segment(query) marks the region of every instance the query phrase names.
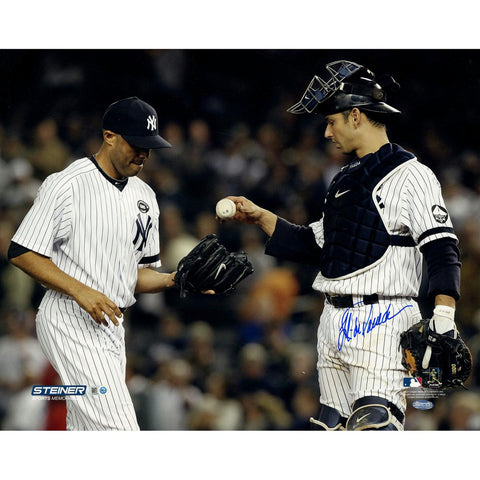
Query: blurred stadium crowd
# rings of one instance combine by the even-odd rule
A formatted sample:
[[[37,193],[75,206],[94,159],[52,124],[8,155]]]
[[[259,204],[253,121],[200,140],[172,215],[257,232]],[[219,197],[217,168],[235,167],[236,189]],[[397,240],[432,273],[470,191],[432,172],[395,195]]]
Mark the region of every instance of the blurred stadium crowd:
[[[417,75],[412,75],[405,52],[367,51],[334,52],[316,51],[142,51],[0,51],[0,66],[10,72],[2,81],[0,144],[0,427],[7,430],[64,429],[65,406],[62,401],[33,401],[31,384],[56,384],[59,380],[41,352],[35,335],[34,316],[44,288],[7,262],[6,254],[12,234],[30,206],[43,179],[78,158],[95,153],[101,144],[101,114],[112,101],[134,94],[157,107],[162,133],[174,148],[153,153],[140,176],[156,191],[161,212],[161,253],[164,272],[174,271],[178,261],[205,235],[214,231],[231,250],[246,250],[256,272],[228,296],[192,296],[180,300],[177,291],[142,296],[126,313],[128,382],[142,430],[309,430],[309,417],[316,415],[319,395],[316,377],[316,329],[324,298],[310,289],[316,269],[278,261],[263,254],[265,235],[256,228],[216,223],[214,210],[217,200],[227,195],[243,195],[295,223],[305,224],[320,218],[326,186],[346,160],[323,137],[323,124],[316,118],[296,117],[285,112],[303,91],[318,65],[343,57],[368,65],[373,70],[384,66],[406,86],[399,100],[404,116],[391,126],[391,140],[414,152],[439,176],[448,209],[459,237],[462,256],[462,296],[457,307],[457,323],[474,356],[475,369],[465,389],[434,399],[435,407],[428,412],[408,408],[407,430],[480,430],[480,295],[480,150],[478,134],[472,136],[477,105],[462,94],[468,82],[477,82],[479,52],[418,52],[408,59],[417,66]],[[432,67],[446,71],[450,59],[456,58],[454,87],[442,77],[436,84],[429,75]],[[458,96],[438,103],[450,86]]]

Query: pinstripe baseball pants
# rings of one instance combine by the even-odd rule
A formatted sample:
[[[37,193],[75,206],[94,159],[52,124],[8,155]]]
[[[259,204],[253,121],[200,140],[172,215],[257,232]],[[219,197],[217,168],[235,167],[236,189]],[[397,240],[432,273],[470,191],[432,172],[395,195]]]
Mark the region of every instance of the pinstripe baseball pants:
[[[112,325],[107,327],[96,324],[87,312],[83,311],[72,299],[66,298],[52,299],[42,302],[36,320],[36,326],[38,339],[45,354],[59,375],[64,385],[87,385],[87,393],[83,396],[67,397],[67,430],[139,430],[133,405],[125,380],[126,358],[123,326],[116,327]]]
[[[412,300],[399,298],[394,300],[379,300],[377,304],[365,305],[361,302],[356,303],[353,308],[335,308],[327,302],[321,316],[318,331],[318,361],[317,365],[320,391],[320,402],[337,410],[346,418],[352,413],[351,407],[357,399],[367,396],[378,396],[393,402],[403,413],[407,405],[402,391],[404,378],[407,374],[401,363],[401,352],[399,348],[400,334],[421,319],[417,303]]]

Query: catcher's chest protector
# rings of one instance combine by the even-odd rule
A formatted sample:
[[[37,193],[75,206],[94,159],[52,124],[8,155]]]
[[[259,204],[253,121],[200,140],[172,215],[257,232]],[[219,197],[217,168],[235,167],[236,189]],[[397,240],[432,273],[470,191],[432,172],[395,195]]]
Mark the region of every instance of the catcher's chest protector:
[[[324,233],[325,241],[322,251],[322,259],[321,274],[327,278],[338,278],[361,270],[373,264],[384,255],[389,245],[414,246],[413,238],[388,234],[372,197],[372,193],[379,182],[394,169],[415,156],[394,144],[386,144],[378,152],[366,156],[345,166],[333,180],[326,196],[324,211]],[[381,199],[377,198],[379,208],[384,208]]]

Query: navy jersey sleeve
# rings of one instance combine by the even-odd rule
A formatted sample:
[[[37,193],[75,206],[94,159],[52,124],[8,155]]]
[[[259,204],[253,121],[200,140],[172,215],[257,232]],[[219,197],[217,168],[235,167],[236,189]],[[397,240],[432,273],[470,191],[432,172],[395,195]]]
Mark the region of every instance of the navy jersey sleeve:
[[[316,241],[314,233],[311,227],[295,225],[278,216],[278,218],[275,230],[271,238],[266,242],[265,254],[285,260],[319,266],[321,261],[321,249]]]

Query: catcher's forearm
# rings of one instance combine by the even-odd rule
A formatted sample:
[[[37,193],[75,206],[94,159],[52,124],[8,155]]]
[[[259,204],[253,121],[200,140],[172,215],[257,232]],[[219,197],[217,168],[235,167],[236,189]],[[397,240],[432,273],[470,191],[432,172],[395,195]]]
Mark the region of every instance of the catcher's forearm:
[[[456,304],[456,302],[454,298],[450,296],[446,295],[436,295],[435,300],[435,306],[440,305],[445,305],[450,307],[455,308]]]
[[[451,238],[442,238],[442,239],[431,241],[420,248],[427,266],[428,282],[428,294],[433,297],[440,296],[452,297],[457,300],[460,296],[460,271],[461,265],[459,256],[460,254],[456,241]]]
[[[312,228],[293,224],[284,219],[279,217],[273,234],[266,244],[265,249],[265,253],[274,257],[295,262],[320,266],[321,264],[321,248],[317,243]]]
[[[277,222],[278,216],[270,211],[265,209],[261,208],[261,213],[259,218],[256,224],[270,237],[272,236],[275,230]]]
[[[160,292],[175,286],[174,277],[176,272],[170,273],[161,273],[149,268],[138,269],[138,276],[135,291],[136,294],[143,293],[155,293]]]

